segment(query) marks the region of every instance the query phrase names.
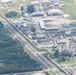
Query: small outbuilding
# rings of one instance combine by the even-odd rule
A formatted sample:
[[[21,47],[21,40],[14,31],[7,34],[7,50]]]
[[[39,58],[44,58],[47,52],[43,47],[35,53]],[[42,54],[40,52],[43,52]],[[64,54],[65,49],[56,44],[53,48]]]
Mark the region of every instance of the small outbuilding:
[[[65,18],[69,18],[69,14],[63,14],[62,17]]]

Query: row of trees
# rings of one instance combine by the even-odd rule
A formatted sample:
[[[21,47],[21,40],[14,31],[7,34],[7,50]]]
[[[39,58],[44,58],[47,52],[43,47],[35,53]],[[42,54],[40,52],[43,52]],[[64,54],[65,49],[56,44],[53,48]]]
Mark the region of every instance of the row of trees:
[[[18,14],[16,11],[10,11],[8,12],[4,15],[8,18],[16,17]]]
[[[43,68],[40,68],[40,64],[35,61],[35,60],[30,58],[26,52],[25,53],[23,49],[16,41],[12,40],[12,38],[7,35],[7,32],[2,23],[0,21],[0,74],[5,73],[10,73],[21,72],[32,71],[36,70],[40,70]]]

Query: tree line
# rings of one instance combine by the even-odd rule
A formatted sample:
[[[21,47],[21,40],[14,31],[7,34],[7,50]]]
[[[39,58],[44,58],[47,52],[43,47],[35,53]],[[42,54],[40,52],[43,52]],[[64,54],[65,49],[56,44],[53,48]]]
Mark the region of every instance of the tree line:
[[[40,64],[33,59],[32,60],[26,52],[25,53],[22,47],[15,41],[9,36],[8,37],[7,32],[5,28],[2,23],[1,21],[0,23],[0,74],[9,73],[25,72],[31,71],[42,70],[42,67],[41,69]]]

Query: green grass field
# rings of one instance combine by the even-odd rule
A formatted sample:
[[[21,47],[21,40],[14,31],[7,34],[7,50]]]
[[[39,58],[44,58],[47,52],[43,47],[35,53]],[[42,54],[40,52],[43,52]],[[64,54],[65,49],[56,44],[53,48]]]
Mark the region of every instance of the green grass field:
[[[73,22],[71,23],[70,24],[71,27],[76,27],[76,22]]]
[[[15,74],[18,75],[30,75],[30,73],[21,73],[19,74]]]
[[[75,19],[76,21],[76,14],[75,7],[76,9],[76,4],[67,4],[67,2],[63,8],[63,10],[67,12],[68,14],[69,12],[70,18],[68,19],[73,19],[74,20]]]
[[[60,0],[62,4],[63,2],[65,5],[63,8],[63,10],[69,14],[71,16],[67,19],[76,20],[76,10],[75,12],[76,5],[74,1],[75,0]]]
[[[71,59],[71,60],[59,63],[56,59],[56,62],[61,65],[73,64],[75,64],[76,63],[76,59]]]
[[[53,72],[49,71],[50,72],[46,72],[46,75],[55,75]]]
[[[9,11],[6,9],[0,9],[0,12],[4,15]]]
[[[61,0],[59,1],[64,1],[68,3],[74,3],[74,0]]]

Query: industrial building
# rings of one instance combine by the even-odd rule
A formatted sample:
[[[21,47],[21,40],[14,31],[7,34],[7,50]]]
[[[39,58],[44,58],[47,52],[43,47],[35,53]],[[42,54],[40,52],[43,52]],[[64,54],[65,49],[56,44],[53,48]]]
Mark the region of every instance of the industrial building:
[[[47,13],[49,16],[53,16],[62,15],[63,13],[63,11],[59,9],[49,9],[51,10],[47,11]]]
[[[38,1],[31,1],[30,4],[32,5],[36,5],[41,3]]]
[[[33,13],[29,16],[34,17],[44,16],[44,12],[35,12]]]
[[[37,34],[37,39],[45,39],[46,38],[45,34]]]
[[[45,29],[46,31],[55,30],[59,30],[59,27],[46,27]]]
[[[66,40],[64,39],[59,39],[55,42],[57,42],[57,44],[66,44]]]
[[[40,27],[40,29],[44,30],[45,28],[45,26],[43,20],[42,20],[38,22]]]
[[[48,39],[38,39],[37,42],[40,43],[50,43],[50,40]]]
[[[4,4],[12,3],[14,1],[12,0],[2,0],[0,1],[3,5]]]

